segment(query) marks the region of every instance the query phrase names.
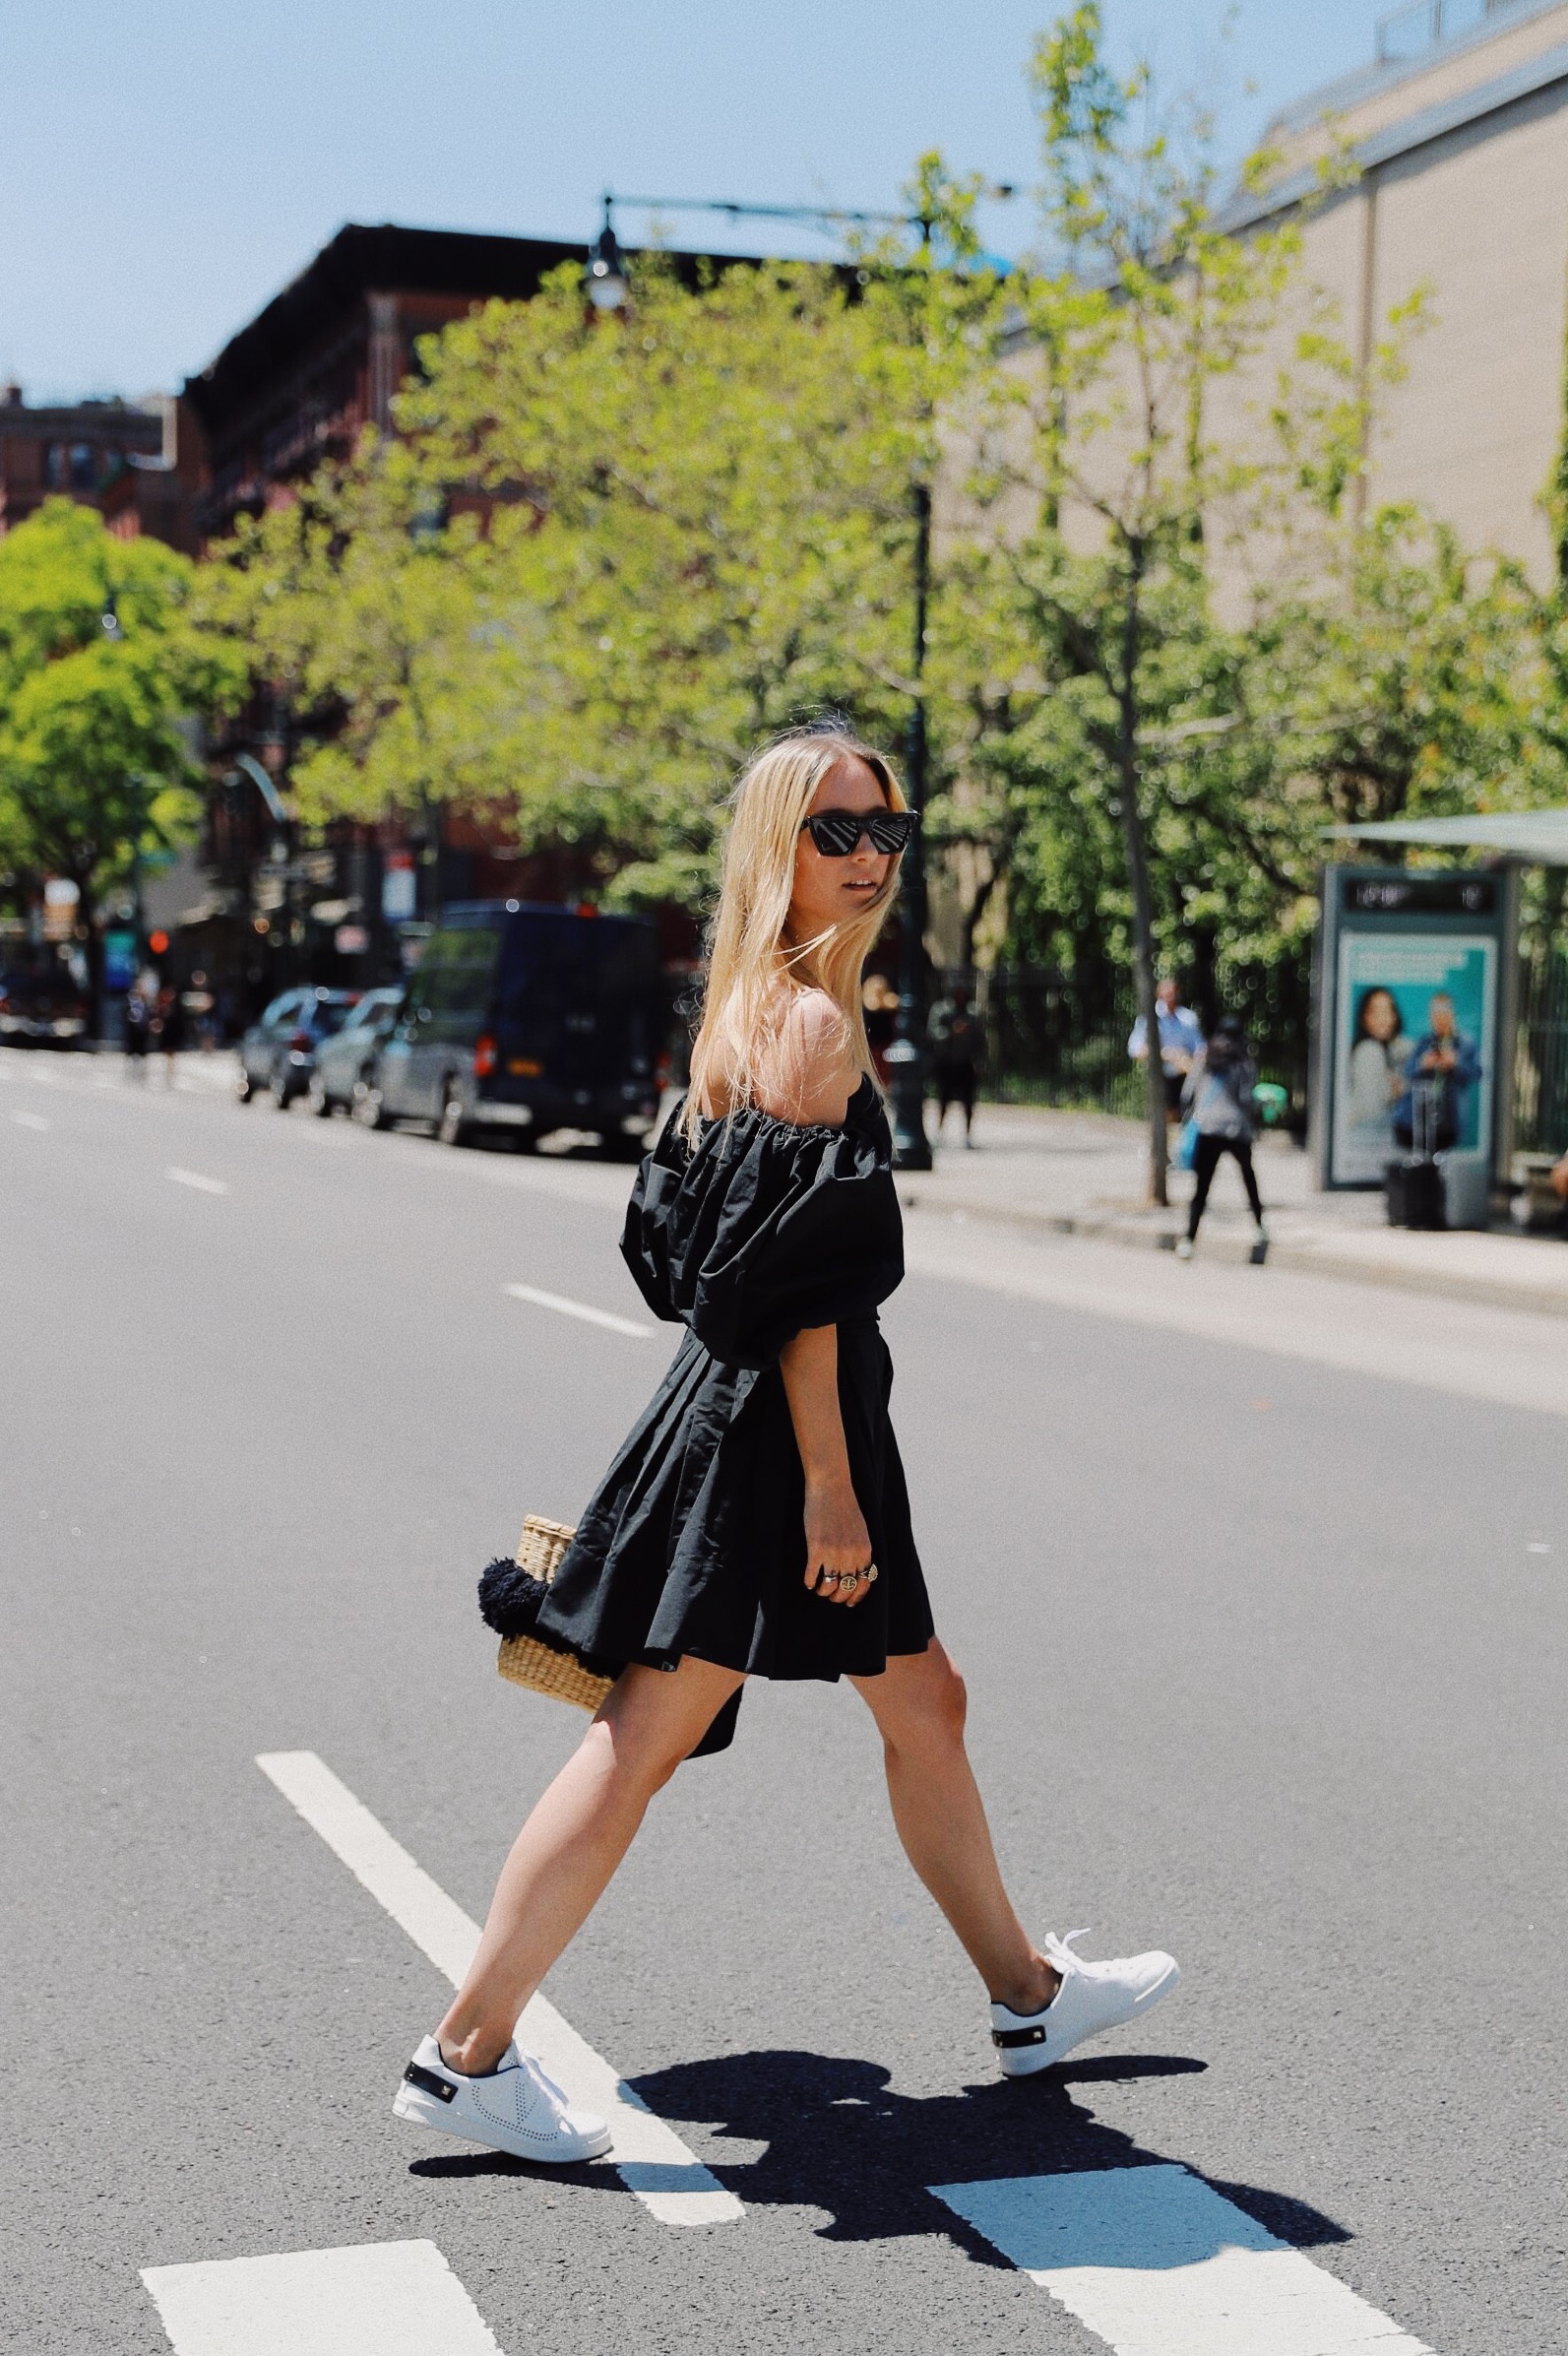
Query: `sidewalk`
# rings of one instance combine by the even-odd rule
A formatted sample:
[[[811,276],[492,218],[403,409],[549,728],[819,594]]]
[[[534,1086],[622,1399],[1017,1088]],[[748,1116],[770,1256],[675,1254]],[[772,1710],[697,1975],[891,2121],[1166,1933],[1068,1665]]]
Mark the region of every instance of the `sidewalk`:
[[[974,1151],[966,1150],[953,1113],[932,1174],[900,1176],[899,1192],[905,1207],[921,1213],[1168,1251],[1183,1228],[1194,1179],[1187,1173],[1170,1173],[1171,1209],[1155,1212],[1144,1205],[1148,1143],[1141,1123],[1096,1114],[982,1103],[976,1112]],[[1382,1194],[1314,1192],[1308,1156],[1286,1137],[1265,1133],[1255,1152],[1272,1240],[1267,1264],[1486,1305],[1568,1317],[1568,1245],[1560,1238],[1502,1232],[1418,1233],[1387,1227]],[[1254,1236],[1235,1166],[1222,1160],[1200,1236],[1197,1257],[1209,1263],[1245,1265]],[[175,1088],[219,1095],[230,1093],[238,1061],[231,1050],[179,1054]],[[161,1069],[146,1079],[152,1089],[168,1085]]]
[[[1146,1207],[1147,1140],[1143,1125],[1099,1114],[982,1104],[975,1114],[975,1149],[966,1152],[953,1113],[932,1174],[900,1176],[899,1195],[909,1209],[1121,1243],[1137,1248],[1169,1250],[1182,1231],[1194,1181],[1188,1173],[1171,1172],[1172,1208],[1163,1212]],[[1267,1264],[1568,1317],[1568,1246],[1560,1238],[1504,1232],[1418,1233],[1387,1227],[1381,1193],[1316,1193],[1308,1157],[1287,1138],[1265,1133],[1255,1153],[1272,1241]],[[1200,1259],[1235,1265],[1248,1261],[1254,1234],[1234,1165],[1222,1160],[1197,1246]]]

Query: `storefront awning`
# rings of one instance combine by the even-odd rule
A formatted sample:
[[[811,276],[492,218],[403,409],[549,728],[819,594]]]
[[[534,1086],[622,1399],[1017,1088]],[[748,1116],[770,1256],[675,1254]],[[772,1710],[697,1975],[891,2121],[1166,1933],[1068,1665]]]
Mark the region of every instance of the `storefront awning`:
[[[1568,865],[1568,806],[1478,816],[1395,821],[1352,826],[1338,826],[1322,830],[1326,836],[1356,841],[1407,844],[1414,847],[1485,852],[1528,864]]]

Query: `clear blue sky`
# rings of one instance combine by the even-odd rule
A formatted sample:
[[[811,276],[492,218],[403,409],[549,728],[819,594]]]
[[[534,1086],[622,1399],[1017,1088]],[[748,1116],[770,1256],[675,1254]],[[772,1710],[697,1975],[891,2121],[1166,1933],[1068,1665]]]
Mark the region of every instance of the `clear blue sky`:
[[[81,0],[65,14],[13,6],[3,35],[6,129],[0,149],[0,371],[21,379],[31,401],[172,387],[203,364],[347,220],[587,237],[596,229],[599,189],[888,207],[920,150],[940,146],[955,166],[1030,184],[1036,147],[1021,70],[1034,35],[1055,12],[1045,0]],[[1227,147],[1238,153],[1278,105],[1368,59],[1382,0],[1241,0],[1231,40],[1221,40],[1224,0],[1107,0],[1107,21],[1119,54],[1150,47],[1167,85],[1203,87],[1219,104]],[[993,207],[985,234],[1003,252],[1032,242],[1031,206]],[[680,223],[679,241],[746,244],[716,223]]]

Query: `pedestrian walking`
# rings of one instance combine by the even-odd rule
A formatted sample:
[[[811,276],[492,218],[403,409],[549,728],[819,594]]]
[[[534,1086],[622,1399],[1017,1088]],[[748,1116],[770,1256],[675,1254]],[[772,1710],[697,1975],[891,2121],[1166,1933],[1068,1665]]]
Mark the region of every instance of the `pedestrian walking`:
[[[888,1052],[897,1035],[897,1022],[902,1003],[901,994],[891,979],[874,971],[865,977],[861,992],[867,1040],[874,1074],[879,1087],[886,1088],[889,1084]]]
[[[1269,1239],[1250,1149],[1258,1126],[1253,1094],[1258,1074],[1240,1019],[1228,1014],[1217,1023],[1215,1035],[1199,1052],[1184,1086],[1183,1102],[1196,1130],[1193,1160],[1196,1181],[1190,1208],[1187,1235],[1176,1243],[1177,1257],[1190,1260],[1219,1161],[1228,1153],[1238,1165],[1257,1231],[1257,1254],[1261,1259]]]
[[[1184,1084],[1205,1042],[1198,1016],[1181,1002],[1178,984],[1167,976],[1157,985],[1156,1005],[1167,1121],[1179,1118]],[[1128,1054],[1136,1062],[1146,1062],[1149,1054],[1148,1030],[1144,1016],[1140,1013],[1128,1039]]]
[[[961,981],[932,1007],[928,1021],[927,1036],[939,1105],[937,1134],[940,1139],[949,1106],[958,1103],[964,1114],[966,1147],[973,1147],[972,1126],[978,1070],[983,1059],[983,1029],[972,1007],[971,988]]]
[[[151,1048],[164,1055],[167,1086],[173,1087],[176,1054],[184,1043],[186,1016],[181,994],[171,984],[159,988],[150,1019],[149,1042]]]
[[[153,1018],[157,996],[157,976],[145,970],[136,979],[127,996],[124,1025],[124,1047],[128,1072],[145,1082],[147,1057],[151,1038]]]
[[[876,1314],[904,1272],[889,1125],[870,1069],[860,993],[863,966],[891,905],[912,821],[889,762],[836,725],[784,734],[752,761],[736,790],[688,1095],[640,1169],[621,1248],[655,1313],[688,1327],[660,1387],[607,1472],[532,1622],[532,1633],[616,1681],[580,1746],[535,1806],[504,1866],[472,1966],[437,2030],[421,2041],[394,2099],[398,2115],[424,2128],[540,2162],[577,2162],[609,2147],[605,2122],[573,2108],[513,2038],[521,2011],[609,1883],[654,1796],[688,1756],[727,1746],[746,1677],[852,1682],[880,1729],[895,1820],[907,1853],[984,1981],[1003,2072],[1029,2075],[1099,2032],[1145,2013],[1176,1983],[1177,1965],[1164,1953],[1086,1964],[1063,1939],[1031,1940],[1005,1892],[964,1743],[965,1687],[935,1631],[888,1408],[892,1367]],[[823,1987],[851,1968],[837,1956]]]

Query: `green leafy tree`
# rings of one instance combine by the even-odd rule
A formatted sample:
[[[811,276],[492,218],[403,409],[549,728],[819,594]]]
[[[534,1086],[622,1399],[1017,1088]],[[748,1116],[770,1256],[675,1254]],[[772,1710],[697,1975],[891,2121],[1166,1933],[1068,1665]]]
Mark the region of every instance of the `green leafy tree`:
[[[1264,523],[1278,534],[1283,492],[1324,496],[1316,476],[1349,469],[1360,428],[1360,389],[1317,350],[1311,379],[1278,391],[1274,417],[1251,418],[1233,388],[1278,330],[1300,248],[1294,223],[1237,238],[1224,228],[1206,124],[1174,127],[1152,111],[1147,71],[1119,79],[1104,61],[1099,8],[1087,0],[1037,44],[1032,75],[1043,137],[1045,211],[1063,267],[1020,282],[1016,292],[1028,352],[1000,389],[972,488],[998,514],[981,567],[1013,610],[1018,668],[1036,689],[1015,702],[986,750],[1016,811],[1020,783],[1052,780],[1046,824],[1028,811],[1010,849],[1025,870],[1124,924],[1151,1048],[1148,1071],[1151,1197],[1165,1201],[1165,1120],[1154,1002],[1160,928],[1156,860],[1193,746],[1233,724],[1237,646],[1215,615],[1215,562]],[[1094,878],[1113,835],[1121,868],[1109,910]]]
[[[528,305],[493,304],[425,345],[422,377],[399,402],[400,444],[368,443],[345,478],[317,485],[294,511],[260,519],[238,541],[219,609],[318,725],[292,778],[302,811],[368,814],[445,797],[506,813],[521,843],[575,842],[620,899],[698,898],[708,885],[722,795],[737,763],[764,734],[824,704],[843,706],[883,735],[901,731],[911,696],[912,486],[937,471],[941,409],[994,331],[996,282],[972,264],[968,191],[927,160],[915,195],[934,231],[921,245],[864,255],[855,274],[793,265],[731,269],[693,288],[657,258],[637,266],[626,311],[605,319],[589,310],[576,272],[562,272]]]
[[[94,920],[104,890],[123,879],[137,849],[188,840],[201,815],[190,722],[219,708],[237,688],[241,669],[192,620],[190,561],[153,540],[117,540],[95,514],[63,499],[50,501],[0,542],[0,857],[15,871],[67,878],[77,886],[96,996],[101,947]]]

